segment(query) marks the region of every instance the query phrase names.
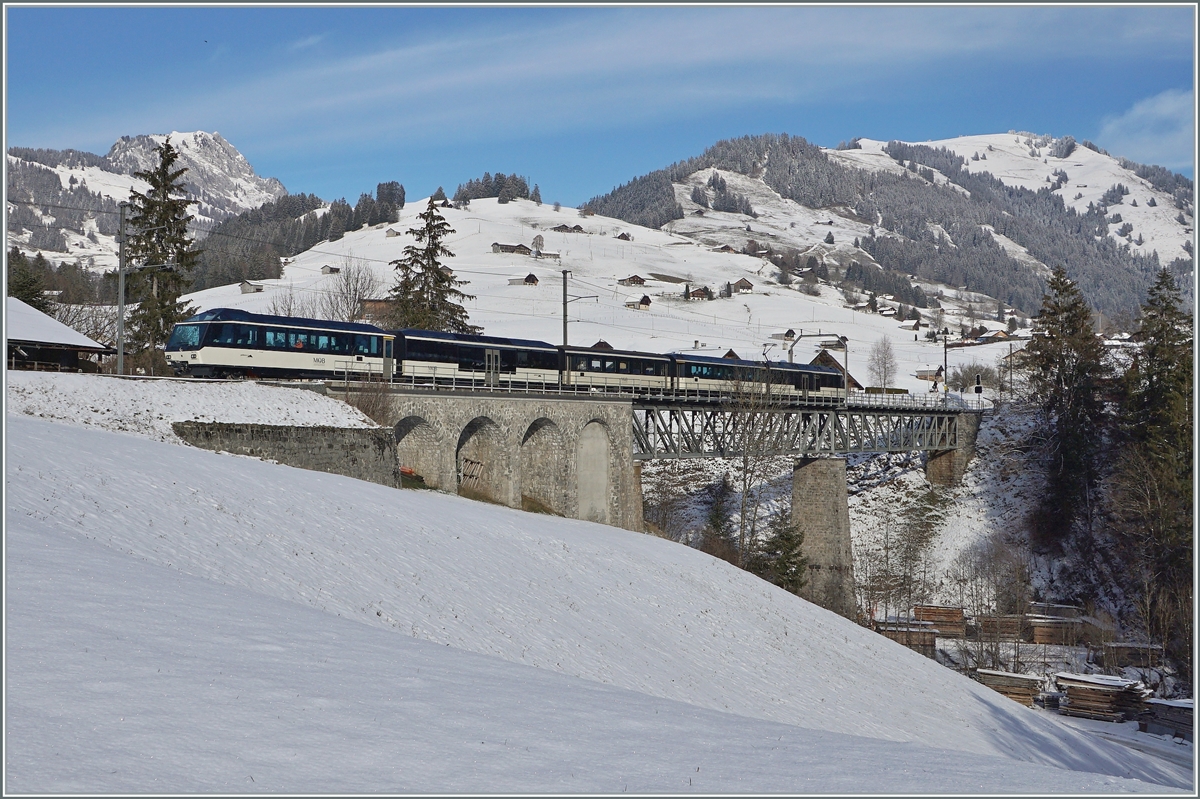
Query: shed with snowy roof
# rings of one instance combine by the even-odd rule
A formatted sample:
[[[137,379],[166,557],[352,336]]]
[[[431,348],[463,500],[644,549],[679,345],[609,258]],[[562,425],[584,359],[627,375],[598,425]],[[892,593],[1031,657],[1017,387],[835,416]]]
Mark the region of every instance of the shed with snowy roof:
[[[97,371],[97,364],[89,358],[115,354],[116,350],[97,342],[14,297],[6,297],[8,368],[13,369],[48,371]]]

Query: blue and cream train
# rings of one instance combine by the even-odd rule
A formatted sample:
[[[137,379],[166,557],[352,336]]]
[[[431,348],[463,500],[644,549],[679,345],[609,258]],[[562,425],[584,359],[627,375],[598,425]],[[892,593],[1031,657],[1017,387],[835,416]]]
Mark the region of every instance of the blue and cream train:
[[[638,394],[668,392],[708,395],[738,391],[768,392],[798,399],[835,401],[845,396],[843,375],[838,369],[808,364],[761,362],[676,353],[659,354],[575,346],[558,346],[540,341],[406,329],[388,332],[372,325],[256,314],[238,309],[211,309],[176,325],[166,347],[166,357],[176,374],[190,376],[301,379],[380,379],[404,383],[466,387],[484,385],[518,389],[542,390],[617,391]]]

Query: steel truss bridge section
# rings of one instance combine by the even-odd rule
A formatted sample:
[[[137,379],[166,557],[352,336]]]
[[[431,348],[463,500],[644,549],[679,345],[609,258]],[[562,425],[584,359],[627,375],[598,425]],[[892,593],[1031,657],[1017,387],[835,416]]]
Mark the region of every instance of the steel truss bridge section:
[[[958,412],[933,410],[892,411],[866,408],[732,409],[711,405],[647,404],[633,403],[634,460],[716,457],[738,457],[744,454],[805,456],[918,451],[942,451],[958,449]]]

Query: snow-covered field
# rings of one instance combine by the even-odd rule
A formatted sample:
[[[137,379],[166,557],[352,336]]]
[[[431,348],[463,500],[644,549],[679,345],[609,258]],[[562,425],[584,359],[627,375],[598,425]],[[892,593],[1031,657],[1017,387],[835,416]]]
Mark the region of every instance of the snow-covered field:
[[[464,303],[472,321],[488,334],[562,343],[563,270],[571,270],[567,293],[576,299],[568,303],[569,342],[590,345],[602,339],[616,348],[652,352],[690,351],[721,357],[730,349],[746,359],[788,360],[790,343],[772,337],[791,328],[805,337],[796,340],[790,356],[799,363],[813,360],[820,342],[837,335],[849,338],[848,369],[865,385],[873,384],[866,364],[871,348],[884,337],[891,342],[899,367],[892,385],[926,393],[931,384],[916,377],[918,367],[943,364],[944,348],[885,316],[849,310],[839,290],[823,285],[820,298],[774,283],[774,267],[751,255],[715,252],[680,235],[632,226],[618,220],[596,216],[582,218],[575,212],[521,200],[499,205],[495,199],[479,199],[466,210],[440,209],[455,232],[446,243],[456,257],[445,260],[474,298]],[[185,296],[200,310],[233,306],[263,314],[288,302],[315,307],[325,293],[335,291],[339,276],[322,274],[322,267],[370,266],[380,282],[377,296],[384,296],[395,280],[391,265],[413,239],[403,232],[419,223],[414,216],[425,208],[425,199],[407,204],[398,223],[353,232],[334,242],[323,242],[286,264],[282,279],[261,281],[264,291],[243,294],[238,285],[212,288]],[[949,367],[978,361],[988,366],[1010,351],[1008,343],[948,350]],[[710,301],[681,299],[685,285],[717,289],[745,277],[755,286],[751,293]],[[492,253],[492,242],[529,245],[536,234],[543,237],[545,251],[560,253],[560,259],[535,259],[524,255]],[[987,317],[995,313],[994,304],[982,311],[977,322],[996,330],[1005,325]],[[626,301],[646,295],[652,300],[648,310],[626,308]],[[553,226],[581,224],[586,234],[551,232]],[[533,273],[538,285],[510,285],[509,279]],[[618,281],[636,274],[646,280],[645,286],[621,286]],[[967,305],[950,296],[943,303],[949,310]],[[947,310],[947,324],[954,326],[955,311]],[[633,235],[633,242],[616,239],[621,232]],[[403,235],[388,237],[389,227]],[[653,277],[660,274],[679,282]]]
[[[1192,771],[1073,729],[714,558],[662,539],[582,522],[529,514],[430,492],[406,491],[166,443],[158,423],[197,417],[199,407],[212,419],[284,423],[291,396],[313,425],[349,416],[299,390],[9,373],[6,443],[6,790],[17,793],[496,792],[1080,793],[1190,789]]]

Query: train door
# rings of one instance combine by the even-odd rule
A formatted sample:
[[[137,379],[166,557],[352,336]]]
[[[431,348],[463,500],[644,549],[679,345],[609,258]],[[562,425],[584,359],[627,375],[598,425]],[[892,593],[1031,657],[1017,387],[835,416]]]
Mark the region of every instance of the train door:
[[[384,349],[383,356],[383,378],[385,382],[391,382],[394,371],[394,337],[387,336],[383,338]]]
[[[498,385],[499,381],[500,365],[500,351],[497,349],[485,349],[485,381],[487,385],[492,386]]]

